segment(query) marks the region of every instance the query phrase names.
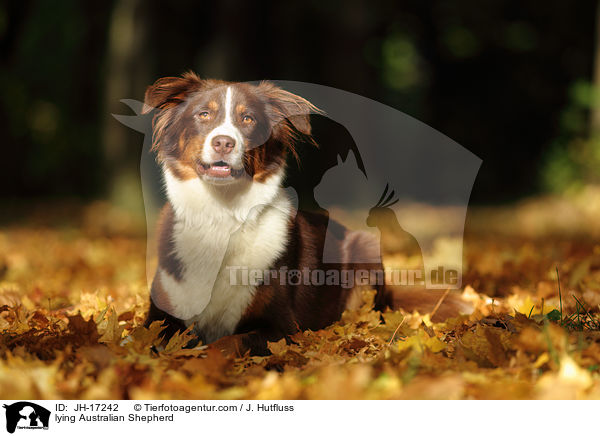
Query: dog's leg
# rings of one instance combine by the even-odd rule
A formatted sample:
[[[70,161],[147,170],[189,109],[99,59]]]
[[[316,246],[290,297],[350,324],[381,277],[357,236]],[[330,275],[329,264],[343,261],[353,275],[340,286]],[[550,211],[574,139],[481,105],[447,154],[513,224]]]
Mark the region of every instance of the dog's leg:
[[[266,328],[254,330],[246,333],[235,334],[223,337],[208,345],[213,348],[217,349],[227,355],[235,357],[241,357],[249,351],[252,355],[265,356],[271,354],[267,346],[267,342],[273,342],[278,340],[285,336],[281,333]]]
[[[175,334],[185,331],[187,327],[183,321],[174,317],[158,308],[150,298],[150,308],[144,325],[147,329],[153,321],[162,321],[165,328],[160,335],[165,344]],[[198,342],[198,338],[194,338],[187,344],[186,348],[193,348]]]

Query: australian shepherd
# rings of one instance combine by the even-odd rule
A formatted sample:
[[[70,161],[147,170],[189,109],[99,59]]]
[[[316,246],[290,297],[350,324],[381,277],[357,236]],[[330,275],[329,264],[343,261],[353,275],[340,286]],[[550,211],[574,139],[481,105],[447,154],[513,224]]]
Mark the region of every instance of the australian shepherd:
[[[333,245],[328,242],[328,250],[335,250],[340,263],[324,265],[322,260],[325,235],[329,224],[327,215],[296,210],[282,187],[288,154],[296,154],[295,147],[298,137],[306,144],[314,144],[311,134],[310,114],[320,112],[309,101],[267,82],[254,85],[201,79],[192,72],[179,77],[161,78],[148,88],[145,95],[145,112],[153,111],[153,149],[162,168],[168,201],[161,212],[158,234],[159,264],[152,284],[150,308],[146,325],[158,320],[164,321],[166,328],[163,332],[165,339],[189,328],[197,340],[230,353],[268,354],[267,342],[286,338],[300,330],[323,328],[339,319],[342,312],[360,303],[360,282],[350,289],[332,281],[318,286],[298,280],[293,284],[279,279],[232,283],[232,271],[249,270],[268,271],[301,270],[382,270],[381,264],[352,264],[352,252],[379,249],[370,238],[335,225]],[[375,309],[396,308],[431,310],[440,299],[440,292],[396,289],[379,281],[369,286],[376,290]],[[438,318],[458,313],[462,305],[454,298],[447,298],[437,311]]]

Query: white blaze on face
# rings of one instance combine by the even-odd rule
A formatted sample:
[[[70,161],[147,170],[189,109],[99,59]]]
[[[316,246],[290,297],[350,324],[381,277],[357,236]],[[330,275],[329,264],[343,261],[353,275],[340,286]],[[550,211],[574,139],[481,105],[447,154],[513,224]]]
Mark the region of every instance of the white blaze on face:
[[[244,138],[238,128],[234,125],[232,120],[235,115],[233,101],[233,91],[231,87],[227,87],[223,102],[220,107],[225,111],[224,121],[210,132],[205,139],[203,146],[202,157],[203,162],[209,164],[223,159],[222,156],[215,152],[212,146],[212,141],[216,136],[225,135],[233,138],[235,142],[235,146],[232,152],[226,156],[225,160],[233,169],[240,169],[243,165]]]

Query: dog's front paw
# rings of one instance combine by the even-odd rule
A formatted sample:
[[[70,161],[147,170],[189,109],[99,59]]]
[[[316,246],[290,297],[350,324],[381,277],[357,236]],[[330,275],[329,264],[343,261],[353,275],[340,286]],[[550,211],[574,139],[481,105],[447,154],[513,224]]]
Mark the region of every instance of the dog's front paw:
[[[209,347],[221,351],[224,355],[234,357],[241,357],[245,354],[246,350],[239,335],[231,335],[223,337],[216,341],[210,344]]]

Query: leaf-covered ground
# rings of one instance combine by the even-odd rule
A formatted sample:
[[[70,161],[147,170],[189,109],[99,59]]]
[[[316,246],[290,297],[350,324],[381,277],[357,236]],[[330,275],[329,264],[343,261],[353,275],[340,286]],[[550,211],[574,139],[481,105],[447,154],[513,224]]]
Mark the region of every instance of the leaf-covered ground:
[[[270,344],[272,356],[232,359],[210,349],[184,350],[182,337],[175,337],[163,352],[151,352],[160,327],[141,328],[148,305],[145,264],[146,238],[135,218],[99,203],[83,207],[64,204],[37,207],[2,227],[0,238],[0,398],[41,399],[311,399],[483,399],[600,398],[600,331],[597,317],[600,299],[600,191],[590,188],[567,199],[551,198],[532,200],[510,207],[471,210],[465,237],[463,294],[477,308],[472,315],[432,324],[428,314],[392,312],[381,315],[370,309],[371,293],[364,293],[365,303],[361,311],[345,313],[341,321],[324,330],[297,333],[291,346],[282,341]],[[557,267],[560,273],[562,320],[560,306]]]

